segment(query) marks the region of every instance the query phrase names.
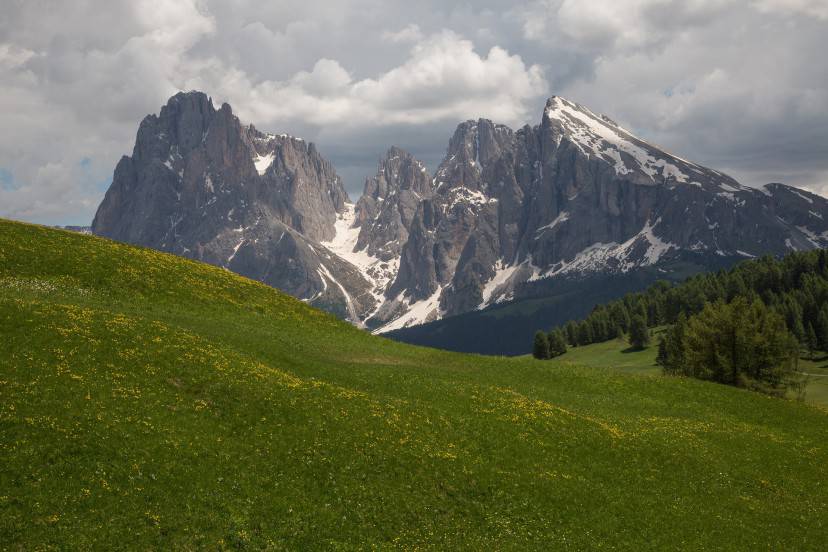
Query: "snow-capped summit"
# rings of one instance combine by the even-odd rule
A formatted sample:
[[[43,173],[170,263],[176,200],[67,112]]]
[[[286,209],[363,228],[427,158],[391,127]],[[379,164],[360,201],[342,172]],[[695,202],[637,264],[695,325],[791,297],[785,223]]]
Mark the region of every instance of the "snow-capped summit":
[[[538,282],[577,274],[624,273],[647,267],[667,267],[676,261],[690,258],[699,266],[717,266],[743,258],[828,245],[828,226],[822,217],[828,209],[827,200],[780,185],[759,190],[743,186],[729,176],[678,157],[639,138],[608,117],[556,95],[547,101],[540,125],[513,130],[484,119],[461,123],[450,140],[447,155],[436,172],[434,197],[424,201],[410,229],[410,237],[401,254],[400,270],[387,301],[404,304],[419,317],[404,314],[383,322],[382,331],[481,308],[532,294]]]
[[[731,192],[743,187],[727,175],[700,166],[668,152],[641,139],[606,116],[597,114],[586,107],[558,96],[553,96],[548,100],[544,111],[542,125],[555,134],[558,140],[569,139],[585,156],[602,159],[612,165],[617,174],[644,184],[674,183],[700,185],[711,181],[726,190]]]

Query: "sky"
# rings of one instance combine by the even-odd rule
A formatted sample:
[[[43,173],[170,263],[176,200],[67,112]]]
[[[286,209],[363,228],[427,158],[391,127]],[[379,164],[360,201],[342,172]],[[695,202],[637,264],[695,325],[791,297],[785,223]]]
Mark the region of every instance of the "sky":
[[[452,132],[460,121],[482,117],[515,127],[539,124],[546,97],[560,95],[608,115],[643,138],[681,156],[728,173],[747,185],[782,182],[828,194],[828,0],[423,0],[418,2],[389,0],[3,0],[0,35],[0,217],[49,224],[89,224],[107,188],[119,157],[131,154],[139,122],[179,90],[202,90],[212,97],[216,107],[227,101],[243,122],[273,133],[285,132],[316,142],[321,153],[333,162],[353,199],[359,196],[366,176],[375,173],[377,161],[392,144],[407,149],[434,169],[443,156]]]

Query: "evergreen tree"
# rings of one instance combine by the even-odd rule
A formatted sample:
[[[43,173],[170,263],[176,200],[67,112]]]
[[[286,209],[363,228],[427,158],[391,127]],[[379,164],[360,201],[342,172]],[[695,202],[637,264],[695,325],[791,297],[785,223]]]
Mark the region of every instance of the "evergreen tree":
[[[808,349],[809,355],[812,360],[815,356],[815,351],[818,347],[818,342],[816,333],[812,324],[809,323],[807,327],[807,334],[806,345]]]
[[[657,326],[661,321],[661,315],[658,301],[650,301],[647,306],[647,326]]]
[[[578,336],[577,341],[579,346],[590,344],[594,342],[594,336],[592,330],[592,326],[589,322],[583,321],[578,325]]]
[[[806,334],[804,326],[802,322],[802,309],[798,302],[791,296],[787,296],[782,307],[781,307],[785,317],[787,326],[793,335],[803,344],[806,340]]]
[[[828,267],[828,251],[794,252],[781,260],[766,257],[744,262],[731,269],[690,277],[684,283],[673,286],[665,282],[658,282],[643,292],[626,294],[622,299],[594,308],[590,315],[580,322],[569,321],[564,328],[567,342],[573,346],[605,341],[630,332],[633,317],[641,316],[649,327],[662,324],[675,324],[682,312],[688,319],[702,312],[707,303],[719,301],[730,303],[742,297],[750,304],[759,299],[770,309],[782,315],[790,332],[807,348],[809,339],[808,324],[812,326],[816,335],[817,349],[828,349]]]
[[[550,332],[548,337],[550,352],[550,357],[553,358],[566,353],[567,349],[566,338],[562,330],[556,329]]]
[[[611,308],[611,319],[615,329],[615,337],[620,336],[628,331],[630,322],[630,316],[623,302],[620,301],[613,304]]]
[[[802,316],[800,315],[793,320],[792,327],[790,327],[790,331],[797,339],[801,343],[806,344],[807,342],[808,336],[804,326]],[[797,308],[797,313],[801,312],[801,309]]]
[[[659,337],[658,343],[658,347],[656,360],[656,364],[660,365],[664,367],[668,361],[668,338],[666,332]]]
[[[684,344],[687,322],[685,315],[680,313],[675,324],[667,328],[661,336],[659,354],[657,358],[657,363],[662,366],[665,373],[672,374],[679,374],[683,373],[685,356],[684,351]]]
[[[818,318],[817,339],[820,350],[828,352],[828,302],[821,307]]]
[[[797,356],[796,342],[787,329],[783,318],[759,301],[750,302],[744,298],[738,298],[729,304],[720,301],[706,306],[702,312],[689,320],[684,339],[684,362],[680,373],[698,378],[741,387],[748,387],[780,395],[791,382]]]
[[[632,347],[636,349],[642,349],[649,345],[650,339],[650,333],[644,318],[638,314],[632,318],[629,335],[629,341]]]
[[[740,274],[736,273],[728,281],[726,288],[727,300],[728,302],[733,300],[737,297],[746,295],[747,287],[744,280]]]
[[[543,360],[550,358],[550,353],[549,342],[546,333],[542,331],[537,331],[534,338],[533,349],[533,355],[536,359]]]
[[[578,328],[576,322],[573,320],[571,320],[566,323],[565,330],[567,341],[571,347],[576,347],[578,344]]]

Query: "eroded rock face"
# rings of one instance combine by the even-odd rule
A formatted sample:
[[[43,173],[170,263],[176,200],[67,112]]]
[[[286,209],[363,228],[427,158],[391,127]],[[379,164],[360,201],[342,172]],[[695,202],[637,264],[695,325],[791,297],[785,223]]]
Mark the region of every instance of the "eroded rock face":
[[[318,244],[334,237],[337,216],[344,211],[348,197],[332,165],[319,154],[314,145],[286,135],[265,134],[250,126],[243,126],[226,103],[216,110],[207,96],[199,91],[174,95],[158,114],[146,117],[140,125],[132,157],[123,157],[116,167],[113,182],[97,212],[92,227],[93,233],[117,240],[159,249],[224,267],[286,291],[357,322],[373,309],[375,300],[363,275]]]
[[[735,259],[828,246],[828,200],[781,184],[749,189],[723,173],[691,163],[638,139],[608,118],[563,98],[553,97],[548,100],[540,125],[514,131],[486,120],[462,122],[450,141],[447,155],[436,173],[434,195],[420,204],[409,231],[409,240],[402,249],[399,274],[390,287],[388,298],[407,306],[378,321],[383,331],[468,311],[518,297],[523,284],[545,278],[576,274],[627,272],[642,267],[666,264],[685,255],[710,259],[709,266],[720,266],[722,257]]]
[[[392,147],[380,162],[376,176],[366,179],[364,191],[356,206],[356,223],[360,229],[356,250],[364,250],[370,255],[388,260],[399,257],[403,245],[407,242],[411,225],[418,206],[422,200],[430,198],[432,194],[432,180],[424,164],[400,148]]]
[[[447,154],[432,178],[423,164],[398,147],[389,148],[356,205],[351,204],[333,167],[310,144],[291,136],[267,134],[240,123],[226,104],[216,111],[207,95],[195,92],[175,95],[161,111],[141,123],[132,157],[122,158],[92,227],[97,234],[202,260],[256,279],[380,332],[481,308],[522,296],[531,282],[568,275],[625,273],[644,267],[667,267],[688,256],[705,266],[718,267],[726,260],[828,246],[828,200],[780,183],[752,189],[717,171],[696,165],[640,140],[608,118],[560,97],[549,98],[539,125],[513,130],[485,119],[460,123],[449,142]]]

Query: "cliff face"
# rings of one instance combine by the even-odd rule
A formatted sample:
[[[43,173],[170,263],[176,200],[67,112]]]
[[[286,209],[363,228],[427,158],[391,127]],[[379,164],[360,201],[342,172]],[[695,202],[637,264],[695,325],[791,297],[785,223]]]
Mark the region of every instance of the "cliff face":
[[[547,102],[540,125],[515,131],[484,119],[459,124],[434,179],[434,194],[420,202],[409,230],[409,238],[401,251],[399,272],[388,291],[386,303],[373,320],[384,331],[481,308],[518,297],[524,284],[565,275],[623,273],[692,256],[696,263],[720,266],[722,261],[820,247],[828,245],[828,200],[781,184],[749,189],[722,173],[689,162],[642,141],[606,117],[562,98],[554,97]]]
[[[369,284],[357,270],[317,244],[334,236],[337,216],[344,210],[348,197],[332,165],[319,154],[314,145],[289,136],[265,134],[250,126],[243,126],[226,103],[216,110],[205,93],[178,93],[155,115],[148,116],[140,124],[132,157],[123,157],[116,168],[112,184],[98,210],[92,228],[94,233],[117,240],[147,246],[218,265],[261,281],[356,321],[373,308],[374,299],[369,292]]]
[[[393,146],[380,161],[356,205],[350,203],[336,172],[312,145],[291,136],[266,134],[240,123],[226,104],[216,111],[206,94],[195,92],[175,95],[159,113],[141,122],[132,157],[123,157],[91,229],[97,234],[171,252],[225,267],[278,288],[380,332],[483,308],[523,296],[534,282],[575,275],[622,274],[650,267],[667,271],[677,261],[692,257],[694,264],[713,268],[748,257],[828,246],[828,200],[780,183],[752,189],[717,171],[689,162],[643,141],[604,116],[560,97],[549,98],[539,125],[515,130],[483,119],[461,123],[450,140],[446,155],[432,178],[421,161]]]

